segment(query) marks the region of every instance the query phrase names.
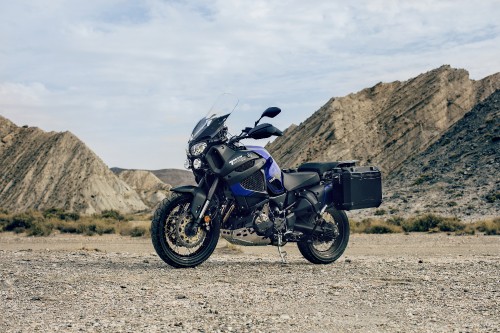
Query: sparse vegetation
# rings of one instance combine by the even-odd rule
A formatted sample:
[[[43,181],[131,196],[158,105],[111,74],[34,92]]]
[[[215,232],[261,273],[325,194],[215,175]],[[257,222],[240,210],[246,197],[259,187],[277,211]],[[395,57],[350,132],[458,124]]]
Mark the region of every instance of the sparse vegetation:
[[[368,218],[361,221],[357,221],[353,220],[350,221],[350,226],[351,232],[358,233],[384,234],[385,233],[398,233],[402,232],[402,228],[399,226],[380,219],[374,219]]]
[[[73,214],[58,210],[47,210],[42,212],[35,211],[13,214],[4,211],[0,211],[0,231],[19,233],[25,233],[29,236],[47,236],[57,232],[61,233],[80,234],[90,236],[108,234],[119,234],[123,236],[138,237],[150,236],[150,214],[124,216],[115,211],[104,214],[105,218],[100,215],[79,217],[75,220]],[[500,235],[500,217],[488,220],[484,220],[473,223],[465,223],[454,217],[445,217],[433,214],[427,214],[409,218],[405,218],[398,216],[391,216],[387,218],[367,218],[360,221],[350,220],[350,228],[352,233],[382,234],[386,233],[433,232],[453,232],[458,235],[471,235],[479,232],[488,235]],[[116,219],[109,216],[121,216],[121,220]]]
[[[125,217],[115,210],[106,210],[101,213],[100,217],[106,219],[112,219],[116,220],[121,221],[125,220]]]
[[[44,218],[56,218],[62,220],[71,220],[76,221],[80,219],[80,215],[78,213],[72,212],[65,212],[64,210],[57,208],[52,208],[45,210],[43,213]]]
[[[417,217],[408,219],[401,223],[402,228],[406,232],[417,232],[442,231],[453,231],[462,230],[465,228],[465,224],[461,222],[456,218],[444,217],[432,214],[427,214]]]
[[[493,203],[498,200],[500,200],[500,192],[498,191],[490,193],[489,194],[485,196],[485,200],[489,203]]]
[[[487,235],[500,235],[500,217],[490,220],[486,220],[477,222],[476,225],[476,230],[483,232]]]
[[[445,217],[433,214],[427,214],[407,219],[399,216],[394,216],[385,220],[368,218],[360,221],[352,220],[350,222],[351,233],[375,233],[380,234],[384,233],[415,232],[427,232],[431,233],[440,232],[453,232],[457,235],[472,235],[478,232],[484,233],[486,235],[500,235],[500,218],[472,223],[465,223],[454,217]]]
[[[149,223],[148,215],[131,216],[126,217],[115,211],[107,211],[100,215],[96,215],[87,217],[80,217],[78,213],[66,212],[60,209],[51,208],[42,212],[34,211],[30,211],[19,214],[0,213],[0,232],[5,231],[19,233],[25,232],[28,236],[47,236],[55,232],[77,234],[83,234],[88,236],[118,233],[125,236],[140,237],[149,235]],[[129,222],[134,218],[142,221],[140,222]]]
[[[433,175],[423,173],[425,174],[421,174],[414,182],[413,185],[420,185],[424,183],[424,182],[428,182],[434,179]]]

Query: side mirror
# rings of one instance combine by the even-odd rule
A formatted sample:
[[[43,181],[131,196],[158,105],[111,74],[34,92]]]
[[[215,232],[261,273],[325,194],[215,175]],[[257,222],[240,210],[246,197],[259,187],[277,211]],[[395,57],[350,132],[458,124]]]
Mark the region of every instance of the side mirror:
[[[257,125],[263,117],[266,117],[273,118],[278,115],[281,111],[281,109],[277,107],[269,107],[263,112],[260,118],[256,121],[254,126],[258,126]]]
[[[277,107],[268,107],[263,113],[261,117],[261,118],[264,117],[274,118],[276,116],[281,112],[281,109]]]

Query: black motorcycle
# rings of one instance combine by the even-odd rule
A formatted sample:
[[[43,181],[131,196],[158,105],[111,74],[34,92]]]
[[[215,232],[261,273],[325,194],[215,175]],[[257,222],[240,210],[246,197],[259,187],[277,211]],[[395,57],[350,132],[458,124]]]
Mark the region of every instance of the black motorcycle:
[[[262,139],[284,134],[269,123],[258,124],[263,117],[275,118],[281,111],[278,107],[269,107],[252,127],[247,127],[238,135],[231,136],[225,123],[236,107],[237,100],[228,108],[228,96],[223,96],[223,101],[215,104],[206,116],[199,121],[193,131],[188,145],[186,167],[192,170],[198,185],[172,188],[173,196],[160,203],[154,214],[151,229],[152,242],[157,253],[167,264],[179,268],[194,267],[208,259],[216,247],[220,236],[231,243],[245,246],[266,245],[277,246],[283,263],[286,257],[281,248],[288,242],[296,242],[300,253],[310,262],[316,264],[330,264],[343,254],[349,239],[349,222],[344,210],[378,207],[382,201],[381,174],[377,167],[358,167],[355,161],[304,163],[296,169],[281,170],[265,148],[241,144],[242,139]]]

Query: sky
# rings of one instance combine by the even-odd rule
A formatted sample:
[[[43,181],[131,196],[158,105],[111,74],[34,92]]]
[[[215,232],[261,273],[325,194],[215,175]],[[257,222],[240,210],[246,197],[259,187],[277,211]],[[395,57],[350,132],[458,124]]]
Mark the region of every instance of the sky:
[[[0,114],[18,125],[36,126],[47,131],[70,131],[79,137],[110,167],[144,169],[183,168],[187,143],[193,128],[222,93],[232,93],[240,101],[231,117],[232,133],[237,134],[241,128],[251,125],[268,106],[278,106],[284,111],[275,118],[267,121],[284,130],[293,123],[300,124],[333,97],[340,97],[383,82],[402,81],[445,64],[468,70],[472,79],[479,79],[500,71],[500,0],[463,1],[425,0],[290,1],[170,0],[90,0],[86,1],[42,0],[0,0]]]

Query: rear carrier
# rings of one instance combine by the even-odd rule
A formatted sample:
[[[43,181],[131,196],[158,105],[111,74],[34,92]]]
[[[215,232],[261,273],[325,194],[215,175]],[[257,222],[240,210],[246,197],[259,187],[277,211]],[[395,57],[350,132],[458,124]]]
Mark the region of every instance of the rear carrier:
[[[299,167],[299,171],[312,171],[313,169],[320,174],[322,180],[333,184],[332,199],[335,207],[340,210],[351,210],[380,207],[382,200],[382,190],[381,173],[376,166],[356,166],[356,161],[347,161],[343,162],[313,163],[307,163]]]

